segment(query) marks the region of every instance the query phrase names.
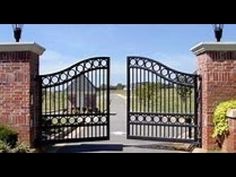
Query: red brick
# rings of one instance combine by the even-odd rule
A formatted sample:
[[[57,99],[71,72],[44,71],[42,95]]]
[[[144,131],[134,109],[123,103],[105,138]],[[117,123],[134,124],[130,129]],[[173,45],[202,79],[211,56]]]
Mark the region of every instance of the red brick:
[[[213,126],[212,116],[215,108],[217,104],[223,101],[234,99],[236,99],[236,68],[235,70],[236,62],[235,58],[236,56],[236,52],[226,52],[208,51],[198,56],[198,61],[199,73],[202,77],[202,123],[203,121],[202,128],[202,147],[208,150],[216,148],[216,139],[212,138],[212,124]],[[235,149],[236,139],[229,137],[225,142],[223,146],[223,150],[234,151],[233,148]],[[233,129],[229,131],[234,131]],[[228,146],[231,145],[231,147]]]
[[[39,106],[37,101],[34,101],[35,105],[30,105],[30,93],[32,93],[34,98],[38,100],[37,90],[35,87],[37,83],[35,84],[34,76],[39,74],[39,56],[36,54],[29,51],[27,52],[0,52],[0,99],[1,97],[0,106],[0,123],[9,125],[16,130],[19,134],[20,141],[24,142],[31,145],[34,140],[36,135],[31,132],[36,132],[30,128],[30,123],[34,117],[38,117],[36,111],[30,111],[33,110],[38,110],[34,107]]]

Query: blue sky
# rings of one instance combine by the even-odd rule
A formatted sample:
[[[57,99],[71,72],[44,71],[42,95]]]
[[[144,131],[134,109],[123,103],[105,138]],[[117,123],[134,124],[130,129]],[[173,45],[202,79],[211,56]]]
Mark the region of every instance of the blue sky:
[[[23,26],[22,41],[27,42],[36,42],[46,48],[45,53],[41,56],[40,63],[40,73],[43,74],[54,72],[65,68],[83,59],[96,56],[108,56],[112,58],[111,67],[111,84],[126,83],[126,57],[131,55],[149,57],[175,69],[186,72],[192,72],[197,69],[195,57],[189,49],[201,41],[215,41],[212,25],[210,24],[193,24],[195,25],[187,24],[164,24],[142,24],[133,25],[123,24],[92,24],[64,25],[26,24]],[[0,42],[13,42],[14,40],[12,30],[12,26],[9,24],[0,24]],[[222,41],[236,41],[236,25],[228,25],[224,25],[224,29]]]

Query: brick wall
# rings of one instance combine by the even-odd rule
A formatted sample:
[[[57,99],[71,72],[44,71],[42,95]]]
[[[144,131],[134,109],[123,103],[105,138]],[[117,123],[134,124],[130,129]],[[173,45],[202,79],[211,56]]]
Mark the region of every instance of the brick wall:
[[[37,103],[37,89],[35,89],[37,85],[36,81],[34,80],[35,76],[39,74],[39,56],[35,53],[28,51],[23,52],[0,52],[0,123],[8,125],[16,130],[19,134],[20,140],[28,144],[32,144],[34,140],[35,136],[35,120],[37,117],[37,113],[38,105],[33,103]]]
[[[236,52],[226,52],[212,51],[208,51],[199,55],[198,54],[198,59],[199,73],[202,77],[202,147],[209,150],[217,147],[216,140],[212,138],[213,128],[213,123],[212,119],[213,113],[215,108],[220,102],[232,99],[236,99]]]

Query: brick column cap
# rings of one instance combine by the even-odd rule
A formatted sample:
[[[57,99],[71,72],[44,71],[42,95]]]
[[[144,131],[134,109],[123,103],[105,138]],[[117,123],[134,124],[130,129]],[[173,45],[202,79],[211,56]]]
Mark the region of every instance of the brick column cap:
[[[197,56],[208,51],[236,51],[236,42],[201,42],[199,43],[190,49],[193,53]]]
[[[8,43],[0,43],[0,52],[8,52],[25,51],[30,51],[37,54],[38,55],[42,55],[43,53],[46,49],[41,46],[38,44],[34,42],[12,42]]]

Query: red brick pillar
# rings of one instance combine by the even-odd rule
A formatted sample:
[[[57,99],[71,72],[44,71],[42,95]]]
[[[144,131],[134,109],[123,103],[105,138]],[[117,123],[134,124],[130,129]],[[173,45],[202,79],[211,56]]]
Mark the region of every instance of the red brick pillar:
[[[35,43],[0,43],[0,124],[8,125],[14,129],[19,133],[19,137],[20,141],[32,146],[35,139],[36,135],[37,118],[39,110],[38,93],[38,82],[34,79],[39,73],[39,56],[43,53],[45,49]]]
[[[198,44],[191,49],[197,57],[198,63],[198,72],[202,78],[202,127],[202,148],[207,150],[211,150],[217,148],[216,139],[212,138],[213,128],[213,113],[215,108],[220,102],[232,99],[236,99],[236,43],[218,42],[219,43],[211,42],[206,42]]]

